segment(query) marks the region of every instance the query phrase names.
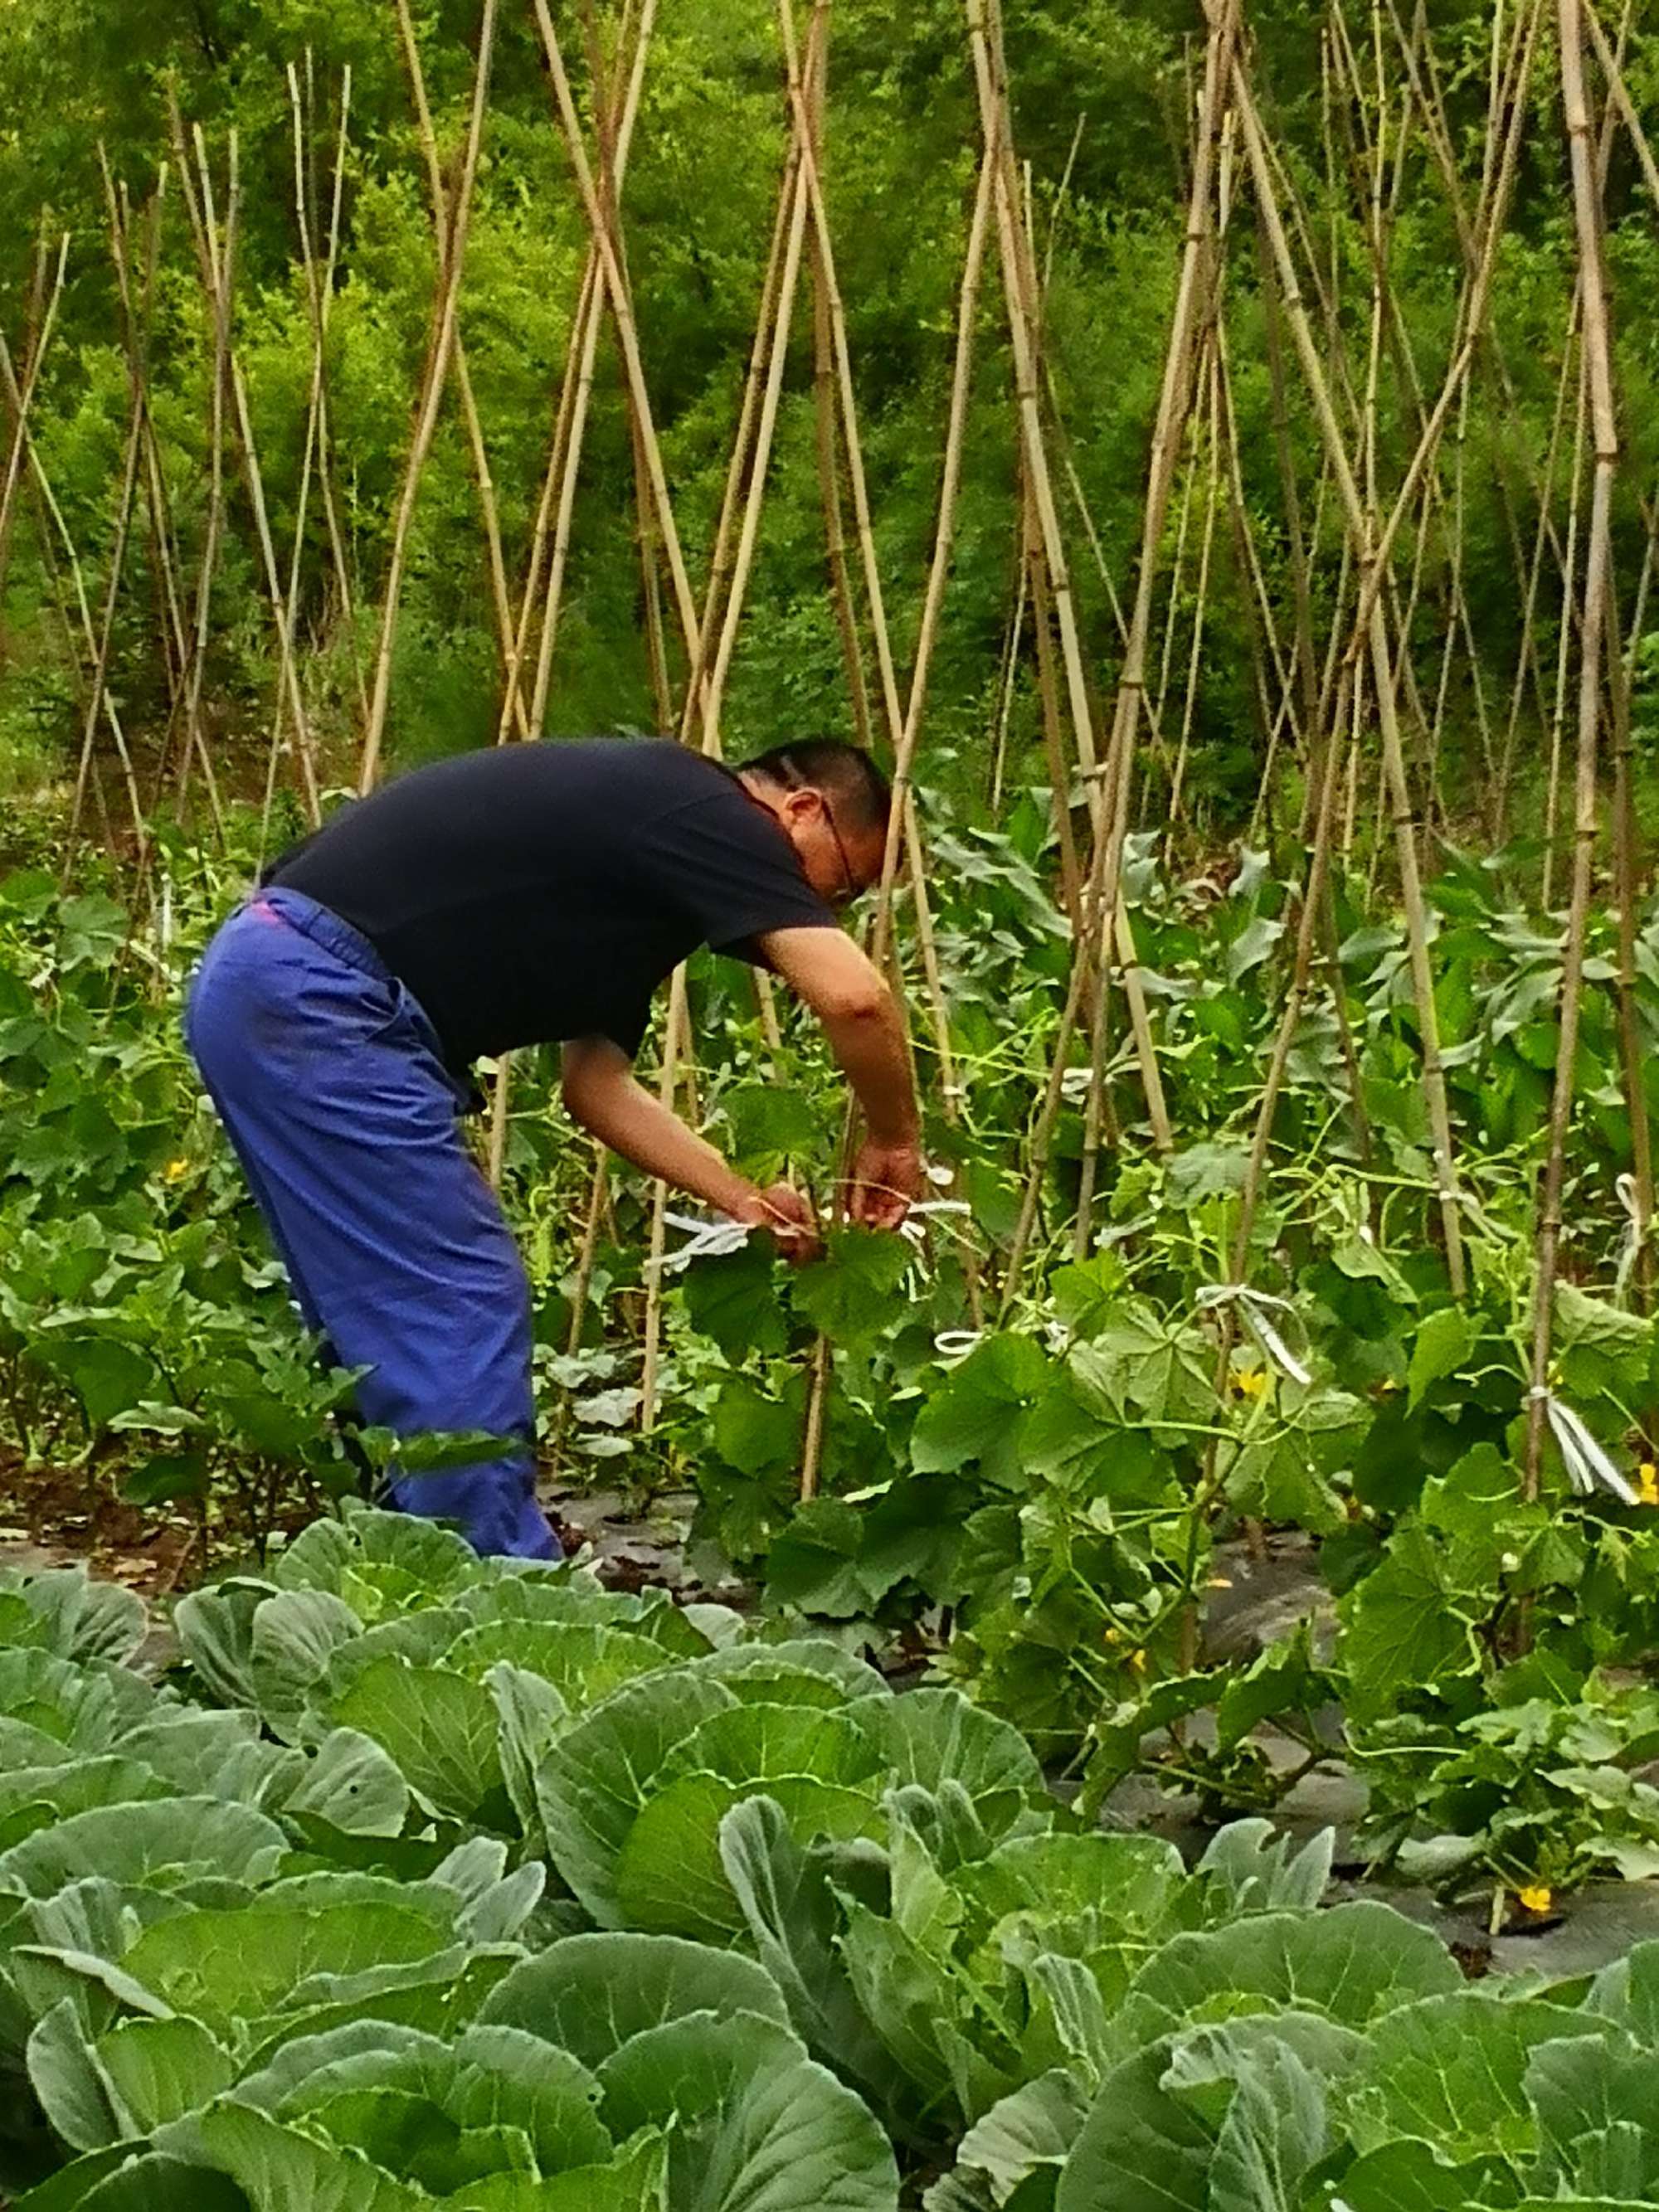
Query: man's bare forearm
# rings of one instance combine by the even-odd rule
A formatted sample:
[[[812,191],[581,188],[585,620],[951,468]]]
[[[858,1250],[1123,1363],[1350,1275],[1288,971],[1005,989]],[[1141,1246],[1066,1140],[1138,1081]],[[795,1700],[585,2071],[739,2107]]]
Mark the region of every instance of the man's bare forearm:
[[[918,1141],[919,1119],[908,1053],[896,1002],[884,985],[879,994],[855,1010],[825,1012],[818,1017],[830,1048],[862,1109],[871,1135],[885,1145],[905,1146]]]
[[[732,1168],[714,1148],[635,1080],[629,1076],[571,1097],[572,1113],[591,1133],[644,1172],[702,1200],[721,1212],[739,1218],[753,1205],[756,1188]]]

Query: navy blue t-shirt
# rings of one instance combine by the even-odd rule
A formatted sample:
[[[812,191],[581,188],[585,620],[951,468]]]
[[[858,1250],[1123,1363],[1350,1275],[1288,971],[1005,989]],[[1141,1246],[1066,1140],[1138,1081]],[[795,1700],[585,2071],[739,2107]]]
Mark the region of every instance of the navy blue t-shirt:
[[[606,740],[505,744],[412,770],[346,808],[276,861],[267,878],[317,900],[362,932],[418,1000],[434,1026],[452,1067],[515,1047],[600,1034],[633,1056],[645,1033],[653,993],[678,963],[701,945],[755,959],[757,938],[782,927],[838,926],[833,912],[808,883],[791,843],[772,816],[720,764],[670,740]]]

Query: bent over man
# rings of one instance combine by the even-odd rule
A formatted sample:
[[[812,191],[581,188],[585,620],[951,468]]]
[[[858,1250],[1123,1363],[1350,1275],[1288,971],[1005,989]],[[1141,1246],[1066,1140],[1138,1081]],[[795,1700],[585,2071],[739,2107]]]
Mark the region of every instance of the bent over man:
[[[564,1100],[574,1120],[632,1163],[738,1220],[769,1228],[786,1251],[811,1248],[811,1210],[787,1185],[759,1191],[635,1080],[630,1070],[658,985],[701,944],[770,967],[814,1012],[862,1108],[868,1133],[856,1160],[849,1210],[866,1224],[896,1226],[920,1184],[918,1118],[897,1007],[879,973],[838,924],[835,910],[879,878],[890,798],[881,772],[860,749],[826,739],[779,748],[733,771],[670,741],[602,740],[492,748],[413,771],[343,811],[283,857],[210,943],[188,998],[186,1038],[285,1265],[303,1315],[344,1365],[368,1369],[356,1390],[362,1415],[398,1434],[476,1431],[523,1440],[501,1457],[439,1474],[392,1475],[392,1498],[404,1510],[454,1519],[479,1552],[554,1558],[557,1543],[534,1495],[530,1298],[525,1270],[498,1204],[459,1133],[474,1058],[538,1042],[562,1042]]]

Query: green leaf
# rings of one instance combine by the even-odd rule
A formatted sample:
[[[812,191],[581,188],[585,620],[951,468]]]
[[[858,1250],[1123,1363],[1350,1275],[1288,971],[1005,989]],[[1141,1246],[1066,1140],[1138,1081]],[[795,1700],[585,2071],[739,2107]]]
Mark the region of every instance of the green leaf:
[[[684,1671],[650,1675],[612,1694],[551,1746],[536,1776],[537,1803],[552,1862],[574,1893],[601,1927],[620,1927],[624,1917],[616,1890],[616,1867],[629,1831],[652,1790],[658,1772],[679,1742],[708,1716],[738,1704],[732,1691],[705,1674]]]
[[[1024,1472],[1017,1448],[1025,1413],[1050,1380],[1050,1363],[1040,1346],[1025,1335],[1008,1334],[985,1338],[929,1396],[911,1434],[911,1462],[917,1473],[954,1471],[976,1461],[988,1479],[1016,1488],[1024,1486]]]
[[[1470,1672],[1475,1662],[1464,1595],[1450,1583],[1443,1555],[1420,1522],[1407,1522],[1395,1530],[1381,1564],[1340,1602],[1343,1632],[1338,1655],[1349,1676],[1351,1714],[1362,1721],[1390,1710],[1401,1688],[1432,1687],[1451,1675]]]
[[[724,1257],[700,1259],[687,1267],[680,1279],[687,1316],[694,1329],[712,1338],[729,1361],[738,1364],[750,1354],[774,1356],[787,1348],[787,1326],[776,1287],[776,1262],[768,1239],[752,1237],[739,1250]]]
[[[138,2019],[122,2021],[100,2038],[95,2048],[98,2064],[137,2134],[145,2136],[198,2109],[230,2087],[234,2073],[229,2056],[198,2020],[178,2017],[169,2020]]]
[[[889,2090],[884,2055],[854,1996],[838,1947],[840,1916],[825,1854],[802,1848],[777,1802],[763,1796],[746,1799],[724,1815],[718,1832],[721,1865],[760,1960],[785,1999],[791,2024],[817,2056],[884,2096]]]
[[[1410,2139],[1396,2142],[1358,2158],[1344,2171],[1340,2194],[1351,2212],[1468,2212],[1476,2206],[1515,2203],[1513,2171],[1503,2161],[1490,2159],[1452,2165],[1430,2142]]]
[[[843,1839],[866,1832],[873,1825],[876,1809],[873,1792],[814,1776],[772,1770],[741,1780],[706,1771],[681,1774],[649,1801],[634,1823],[617,1864],[617,1895],[629,1925],[719,1941],[738,1933],[741,1916],[720,1863],[718,1839],[722,1820],[744,1798],[763,1792],[777,1802],[798,1838],[804,1841],[821,1834]],[[822,1715],[803,1712],[803,1718],[821,1722]]]
[[[188,2012],[228,2045],[235,2043],[240,2025],[252,2027],[302,2000],[306,1986],[326,1977],[334,1982],[392,1966],[411,1965],[438,1956],[453,1935],[427,1893],[371,1876],[325,1875],[275,1884],[243,1906],[199,1908],[159,1921],[143,1932],[122,1960],[126,1971],[177,2010]]]
[[[671,2148],[671,2200],[690,2207],[743,2208],[743,2212],[897,2212],[898,2176],[889,2141],[860,2099],[803,2053],[793,2036],[769,2019],[700,2014],[635,2036],[601,2069],[605,2118],[618,2136],[675,2118],[678,2124]]]
[[[407,1666],[392,1657],[377,1661],[332,1707],[332,1718],[341,1726],[357,1729],[380,1744],[401,1770],[410,1787],[440,1811],[466,1820],[479,1819],[491,1797],[504,1791],[494,1702],[482,1685],[440,1668]]]
[[[1502,2156],[1522,2162],[1537,2148],[1537,2123],[1528,2096],[1528,2064],[1539,2045],[1583,2033],[1583,2017],[1543,2000],[1515,2000],[1466,1990],[1407,2005],[1375,2022],[1362,2086],[1355,2093],[1350,2126],[1358,2149],[1373,2151],[1397,2136],[1421,2137],[1455,2160]]]
[[[1038,2172],[1062,2168],[1085,2124],[1089,2108],[1089,2097],[1072,2074],[1055,2069],[1038,2077],[999,2101],[962,2137],[954,2174],[961,2180],[982,2175],[988,2185],[988,2203],[997,2207],[1006,2203],[1020,2186]],[[931,2191],[923,2202],[933,2212],[936,2194]]]
[[[580,1935],[562,1939],[513,1969],[485,2002],[480,2024],[516,2027],[571,2053],[586,2066],[597,2069],[632,2039],[669,2021],[750,2014],[787,2027],[788,2014],[778,1988],[762,1966],[739,1954],[671,1936],[631,1933]]]
[[[1465,1364],[1477,1340],[1478,1329],[1474,1321],[1460,1308],[1449,1306],[1429,1313],[1419,1324],[1413,1344],[1407,1374],[1409,1407],[1414,1409],[1431,1385],[1455,1373]]]
[[[28,2038],[27,2057],[29,2083],[54,2131],[74,2152],[87,2153],[104,2148],[122,2139],[128,2131],[116,2111],[107,2083],[89,2045],[79,2010],[74,2000],[65,1996],[38,2021]]]
[[[204,2158],[229,2175],[246,2194],[256,2212],[417,2212],[430,2201],[376,2167],[351,2148],[327,2146],[249,2107],[227,2102],[208,2112],[193,2124]]]
[[[850,1226],[830,1233],[826,1258],[801,1267],[793,1277],[792,1287],[795,1310],[837,1345],[854,1349],[873,1340],[893,1317],[895,1298],[913,1256],[907,1242],[891,1232]]]
[[[1413,1999],[1462,1988],[1462,1976],[1455,1961],[1437,1936],[1382,1904],[1365,1901],[1338,1905],[1320,1913],[1271,1912],[1210,1930],[1176,1935],[1137,1974],[1115,2026],[1115,2033],[1132,2045],[1174,2029],[1224,1999],[1230,2013],[1316,2013],[1350,2028],[1363,2028],[1380,2015]]]
[[[0,1856],[0,1888],[15,1887],[35,1896],[45,1897],[87,1875],[108,1875],[125,1883],[177,1886],[185,1880],[215,1875],[252,1882],[269,1878],[286,1847],[286,1839],[273,1821],[244,1806],[203,1798],[181,1797],[152,1803],[123,1804],[87,1811],[30,1837]]]
[[[802,1439],[802,1407],[799,1390],[779,1399],[769,1395],[746,1377],[734,1377],[724,1383],[714,1401],[712,1431],[716,1449],[724,1461],[744,1474],[753,1475],[794,1468],[799,1460]]]
[[[307,1815],[328,1822],[331,1827],[350,1836],[394,1838],[402,1834],[410,1801],[407,1782],[387,1753],[369,1737],[349,1728],[336,1728],[325,1735],[291,1783],[277,1798],[267,1800],[270,1808],[290,1815]]]
[[[1208,2212],[1207,2176],[1214,2143],[1213,2132],[1184,2100],[1163,2086],[1169,2063],[1169,2045],[1159,2042],[1123,2061],[1106,2079],[1063,2166],[1055,2196],[1055,2212]]]
[[[1211,2160],[1209,2212],[1298,2212],[1308,2173],[1328,2155],[1334,2137],[1324,2083],[1290,2045],[1256,2044],[1241,2054],[1226,2032],[1187,2039],[1174,2052],[1166,2087],[1205,2089],[1216,2081],[1233,2090]]]
[[[890,1772],[890,1787],[914,1784],[934,1793],[947,1781],[960,1783],[987,1827],[994,1834],[1006,1832],[1028,1802],[1047,1806],[1048,1796],[1041,1766],[1025,1739],[1009,1723],[985,1712],[952,1688],[921,1688],[860,1706],[852,1717]]]

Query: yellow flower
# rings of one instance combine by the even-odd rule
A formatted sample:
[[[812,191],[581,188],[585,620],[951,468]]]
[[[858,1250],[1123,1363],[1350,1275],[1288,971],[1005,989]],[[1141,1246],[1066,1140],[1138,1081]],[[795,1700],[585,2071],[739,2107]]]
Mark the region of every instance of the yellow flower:
[[[1268,1376],[1266,1369],[1260,1367],[1244,1367],[1233,1370],[1231,1377],[1233,1387],[1237,1395],[1247,1399],[1258,1399],[1267,1389]]]
[[[178,1182],[189,1171],[190,1163],[187,1158],[180,1157],[167,1161],[164,1171],[165,1180],[170,1183]]]
[[[1528,1911],[1536,1914],[1547,1913],[1550,1909],[1553,1902],[1553,1890],[1547,1886],[1534,1885],[1522,1887],[1516,1893],[1519,1904]]]
[[[1123,1640],[1122,1632],[1115,1626],[1109,1625],[1103,1631],[1102,1639],[1103,1644],[1109,1648],[1121,1644]]]
[[[1127,1663],[1133,1671],[1143,1674],[1146,1672],[1148,1664],[1146,1654],[1143,1649],[1135,1649],[1127,1654]]]
[[[1659,1506],[1659,1468],[1653,1462],[1644,1462],[1638,1467],[1638,1501],[1644,1506]]]

